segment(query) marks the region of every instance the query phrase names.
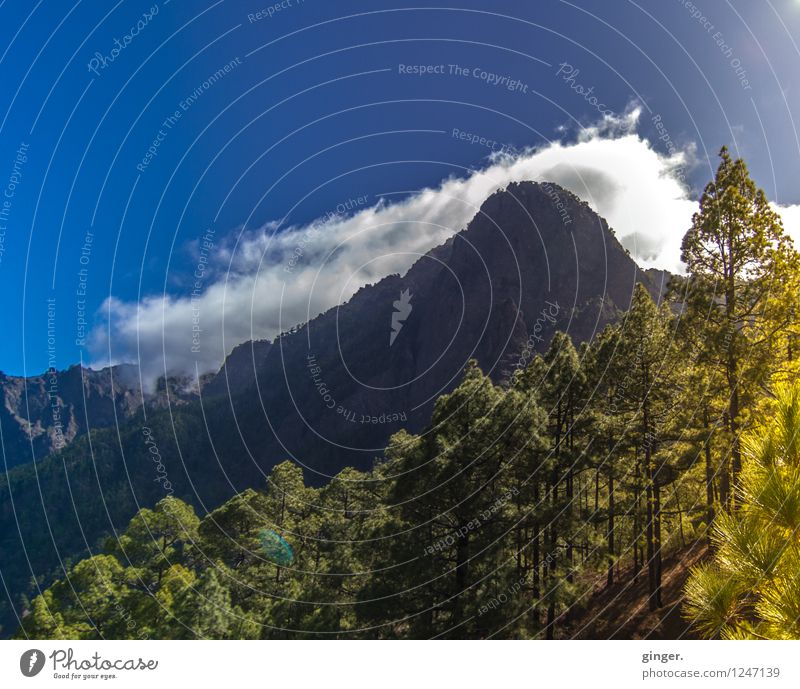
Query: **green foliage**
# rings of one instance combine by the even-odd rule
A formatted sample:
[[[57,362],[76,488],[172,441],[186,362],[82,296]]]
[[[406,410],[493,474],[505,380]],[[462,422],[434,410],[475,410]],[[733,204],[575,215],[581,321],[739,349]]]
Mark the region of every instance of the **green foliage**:
[[[600,352],[584,348],[579,355],[566,335],[557,333],[547,352],[515,375],[507,387],[497,386],[471,361],[458,388],[437,400],[429,427],[419,435],[396,433],[383,460],[369,474],[347,469],[322,488],[306,487],[301,470],[289,461],[275,466],[263,491],[247,489],[198,520],[191,506],[172,496],[138,512],[118,538],[107,540],[106,553],[81,562],[34,600],[19,635],[31,637],[98,638],[291,638],[309,636],[404,638],[452,637],[460,638],[557,636],[570,608],[585,597],[608,558],[603,535],[609,488],[598,486],[605,449],[595,442],[595,426],[602,414],[590,403]],[[654,339],[664,313],[641,291],[632,318],[642,311],[651,321],[643,325]],[[290,563],[263,551],[264,532],[279,534],[295,553]],[[618,331],[616,344],[634,351]]]
[[[135,514],[124,531],[106,543],[105,553],[82,560],[31,602],[19,638],[430,638],[556,638],[568,623],[570,610],[581,605],[604,578],[610,583],[620,560],[631,564],[634,579],[646,565],[651,606],[660,607],[662,550],[681,547],[705,526],[704,475],[695,460],[708,438],[687,430],[687,382],[695,375],[674,343],[675,318],[666,307],[657,307],[643,289],[637,289],[629,312],[591,345],[578,350],[559,332],[543,356],[537,356],[504,387],[497,386],[471,361],[458,388],[437,400],[430,426],[418,435],[396,433],[383,459],[368,474],[348,468],[321,489],[305,485],[301,469],[289,461],[275,466],[263,490],[246,489],[200,519],[189,505],[171,495]],[[800,524],[800,392],[783,389],[770,426],[747,437],[741,512],[716,515],[714,527],[715,560],[698,567],[687,585],[687,612],[703,634],[728,638],[795,635],[798,603],[796,534]],[[291,563],[263,552],[263,533],[279,534],[295,553]]]
[[[736,513],[719,517],[715,522],[713,539],[717,548],[712,562],[696,568],[687,582],[685,614],[707,637],[800,639],[800,591],[797,574],[800,569],[800,548],[797,538],[800,528],[800,385],[777,387],[775,407],[767,421],[744,438],[745,463],[741,486],[742,507]]]
[[[741,469],[740,433],[747,426],[762,385],[768,380],[785,351],[786,339],[793,329],[797,292],[789,289],[798,277],[798,258],[776,212],[771,208],[764,192],[753,182],[743,159],[733,159],[723,146],[715,179],[706,186],[691,228],[685,235],[682,246],[682,259],[687,265],[687,278],[675,280],[674,288],[684,306],[683,336],[697,358],[697,362],[708,370],[710,381],[725,388],[726,399],[720,407],[732,452],[721,468],[721,501],[726,509],[733,503]]]

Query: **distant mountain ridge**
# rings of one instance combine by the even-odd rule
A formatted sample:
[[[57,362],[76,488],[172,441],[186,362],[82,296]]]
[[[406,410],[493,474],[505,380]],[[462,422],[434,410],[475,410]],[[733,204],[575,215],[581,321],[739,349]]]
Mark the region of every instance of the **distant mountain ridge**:
[[[0,373],[0,425],[7,468],[42,458],[63,448],[92,428],[104,428],[127,422],[145,404],[159,409],[168,403],[166,389],[169,385],[171,404],[180,404],[195,397],[197,393],[186,392],[181,381],[160,379],[155,392],[141,388],[138,367],[131,364],[122,364],[97,370],[74,365],[64,371],[52,371],[30,377],[10,376]]]

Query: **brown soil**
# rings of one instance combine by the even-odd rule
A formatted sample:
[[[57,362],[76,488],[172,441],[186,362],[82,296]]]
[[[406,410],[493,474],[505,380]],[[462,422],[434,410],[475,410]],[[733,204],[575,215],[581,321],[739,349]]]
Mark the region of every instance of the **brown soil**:
[[[664,558],[662,580],[662,607],[653,612],[649,608],[646,569],[642,570],[634,582],[632,568],[622,569],[614,584],[608,589],[604,579],[598,583],[595,592],[581,609],[574,609],[568,616],[562,638],[603,639],[645,639],[668,640],[697,638],[681,615],[681,606],[683,598],[683,587],[691,567],[706,557],[708,550],[705,542],[698,542],[692,545],[672,552]]]

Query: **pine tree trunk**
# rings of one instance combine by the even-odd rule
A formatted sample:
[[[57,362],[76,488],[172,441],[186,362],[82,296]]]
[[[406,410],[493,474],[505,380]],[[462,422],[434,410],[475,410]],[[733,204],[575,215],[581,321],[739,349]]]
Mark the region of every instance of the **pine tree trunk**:
[[[555,440],[554,465],[551,472],[550,481],[550,494],[551,518],[548,523],[547,554],[547,586],[548,604],[546,626],[546,639],[553,639],[555,630],[555,596],[557,588],[556,573],[557,559],[555,550],[558,536],[556,529],[556,515],[558,511],[558,478],[560,467],[562,437],[561,433],[563,420],[562,411],[562,404],[560,400],[557,409]]]
[[[733,388],[731,393],[729,411],[729,420],[732,437],[731,466],[731,483],[729,499],[731,509],[735,509],[739,508],[740,498],[738,494],[739,479],[741,472],[741,450],[739,433],[740,429],[738,420],[739,414],[739,402],[738,383],[734,380]]]
[[[730,331],[730,339],[727,345],[726,374],[729,392],[728,422],[732,439],[730,477],[725,476],[726,484],[725,509],[730,511],[738,506],[737,488],[741,469],[741,452],[739,434],[739,420],[738,363],[736,359],[734,350],[736,335],[735,307],[737,298],[736,291],[734,266],[730,263],[727,268],[726,303],[727,324]],[[729,260],[732,261],[733,249],[729,244]]]
[[[644,451],[644,460],[647,476],[647,549],[649,606],[652,611],[661,607],[661,522],[660,491],[656,478],[657,471],[653,465],[653,456],[656,443],[654,430],[651,425],[650,402],[649,398],[650,382],[649,367],[643,366],[643,388],[646,392],[642,404],[642,428]]]
[[[538,520],[533,523],[533,546],[532,550],[533,564],[533,597],[538,609],[538,603],[541,596],[540,581],[540,544],[541,538],[539,521]],[[533,500],[534,504],[534,510],[541,510],[540,502],[539,482],[534,480]]]
[[[682,509],[680,503],[680,498],[678,488],[676,487],[674,492],[676,505],[678,525],[682,548],[683,547],[685,548],[686,544],[682,516]]]
[[[456,565],[455,572],[456,576],[453,609],[454,623],[457,624],[461,622],[463,617],[463,599],[467,585],[468,563],[469,557],[468,553],[469,535],[467,532],[466,535],[458,540],[458,544],[456,548]],[[458,533],[461,533],[464,525],[459,525]]]
[[[652,484],[649,480],[646,487],[647,514],[646,515],[646,553],[648,576],[648,594],[649,606],[651,610],[656,610],[654,595],[655,588],[654,549],[653,510],[653,491]]]
[[[547,576],[548,604],[546,626],[546,638],[550,640],[554,639],[555,629],[556,591],[558,586],[557,579],[557,561],[556,552],[557,534],[555,522],[555,518],[551,518],[548,526],[547,561]],[[551,488],[550,486],[552,514],[556,514],[558,497],[557,478],[557,471],[554,470],[551,479]]]
[[[714,473],[711,452],[711,436],[709,415],[707,405],[704,410],[704,427],[706,431],[705,448],[705,462],[706,496],[707,532],[709,535],[709,546],[710,544],[710,532],[711,526],[715,518],[714,499]]]
[[[653,610],[662,607],[662,550],[661,527],[662,518],[661,513],[660,488],[655,481],[653,485],[654,507],[654,543],[653,547],[654,553],[654,561],[653,565],[654,573],[654,588],[652,602]]]
[[[574,558],[571,518],[568,525],[566,555],[566,567],[567,565],[566,581],[572,584],[573,580]],[[568,507],[567,510],[568,518],[572,516],[574,499],[573,478],[572,470],[570,468],[566,481],[566,499]]]
[[[566,492],[567,508],[566,513],[568,517],[567,532],[567,548],[566,553],[567,571],[566,578],[567,582],[572,583],[573,579],[574,561],[573,520],[574,522],[574,475],[573,471],[574,449],[574,422],[572,396],[572,389],[570,386],[567,409],[565,412],[565,420],[567,425],[566,432],[566,439],[569,452],[567,461],[570,465],[567,473],[566,484]]]
[[[641,513],[641,487],[640,478],[641,474],[638,447],[636,451],[635,474],[634,499],[633,532],[634,562],[633,577],[634,584],[637,580],[642,567],[642,561],[640,543],[641,525],[640,521]]]
[[[719,473],[720,473],[719,487],[720,495],[719,501],[722,509],[729,513],[730,501],[730,454],[724,453]],[[724,414],[724,422],[730,432],[729,413],[727,409]]]
[[[599,507],[599,478],[600,472],[599,467],[595,472],[595,485],[594,508],[594,514],[597,514]]]
[[[608,561],[607,586],[610,587],[613,585],[614,577],[613,572],[615,543],[614,542],[614,515],[615,507],[614,480],[613,471],[609,467],[608,478],[609,485],[608,512],[607,547],[609,555]]]

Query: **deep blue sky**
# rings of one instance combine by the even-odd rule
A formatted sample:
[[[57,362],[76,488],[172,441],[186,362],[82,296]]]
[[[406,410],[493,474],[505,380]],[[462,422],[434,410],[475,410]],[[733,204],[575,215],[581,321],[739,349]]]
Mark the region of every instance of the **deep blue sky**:
[[[79,2],[17,0],[0,4],[0,72],[4,95],[0,125],[0,193],[12,191],[0,256],[5,332],[0,341],[0,371],[36,375],[53,362],[61,369],[89,355],[76,342],[82,247],[88,230],[94,236],[85,274],[87,316],[90,324],[106,296],[132,300],[150,294],[188,292],[194,244],[210,225],[221,235],[246,222],[250,227],[282,216],[319,186],[290,217],[296,223],[319,216],[346,198],[434,184],[457,166],[481,165],[487,150],[451,138],[453,126],[522,147],[559,137],[558,128],[572,117],[589,124],[598,112],[554,75],[560,62],[570,62],[608,108],[621,113],[634,98],[645,105],[642,134],[653,136],[648,113],[659,113],[676,144],[696,141],[701,159],[729,143],[743,155],[773,201],[800,203],[800,150],[793,120],[800,112],[800,54],[788,35],[800,36],[800,3],[796,0],[705,0],[694,3],[707,17],[706,25],[691,16],[692,4],[679,0],[461,1],[459,9],[430,9],[442,3],[414,2],[415,10],[388,0],[292,0],[271,16],[251,23],[247,15],[269,7],[269,3],[200,0]],[[399,75],[398,63],[476,66],[527,84],[528,94],[494,87],[474,78]],[[154,5],[159,10],[116,56],[94,74],[86,66],[97,52],[108,58],[116,45]],[[238,57],[240,61],[184,111],[179,105],[213,73]],[[47,316],[49,298],[56,298],[54,339],[48,359]],[[693,171],[692,184],[701,186],[710,175],[707,162]],[[161,128],[163,140],[154,159],[142,161]],[[752,88],[745,89],[730,64],[739,61]],[[20,144],[27,144],[27,162],[15,164]],[[355,171],[382,161],[445,161],[397,163]],[[182,114],[169,128],[163,121],[178,109]],[[717,31],[731,53],[713,39]],[[406,130],[445,130],[446,134]]]

